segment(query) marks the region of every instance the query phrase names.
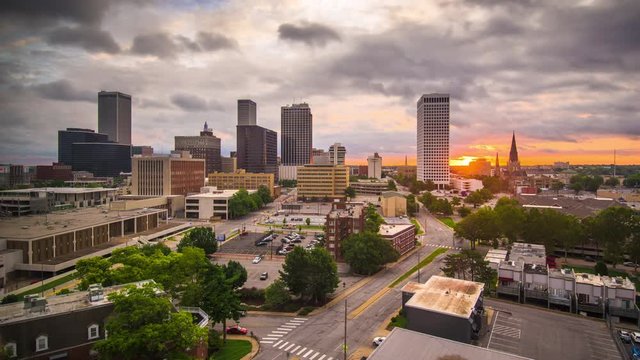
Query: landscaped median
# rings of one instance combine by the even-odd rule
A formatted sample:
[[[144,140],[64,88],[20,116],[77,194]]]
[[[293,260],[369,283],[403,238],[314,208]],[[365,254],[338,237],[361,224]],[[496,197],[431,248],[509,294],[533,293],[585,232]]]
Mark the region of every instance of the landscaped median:
[[[442,222],[444,224],[453,229],[454,227],[455,229],[455,222],[452,218],[448,217],[438,217],[438,220]]]
[[[75,270],[69,274],[63,276],[48,282],[47,283],[45,279],[45,284],[40,286],[34,287],[30,289],[20,292],[14,292],[17,297],[18,297],[18,301],[22,301],[23,297],[27,295],[40,293],[54,288],[64,284],[77,278],[79,275]]]
[[[417,220],[416,218],[410,218],[411,223],[416,227],[417,231],[416,235],[421,235],[425,233],[421,225]]]
[[[448,250],[445,248],[438,248],[430,254],[416,265],[402,275],[390,284],[388,288],[393,288],[406,279],[418,270],[432,262],[436,257],[446,252]]]

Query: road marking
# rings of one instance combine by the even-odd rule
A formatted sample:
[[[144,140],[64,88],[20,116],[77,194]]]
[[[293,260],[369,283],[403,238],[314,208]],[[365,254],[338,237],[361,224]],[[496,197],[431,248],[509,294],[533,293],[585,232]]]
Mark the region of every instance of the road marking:
[[[305,354],[304,353],[303,358],[305,358],[310,355],[310,354],[314,352],[314,350],[312,349],[310,350]]]
[[[273,344],[273,341],[267,341],[261,340],[260,343],[265,344]]]
[[[499,311],[496,311],[496,316],[493,323],[492,328],[490,335],[489,341],[488,342],[487,347],[488,349],[491,343],[492,338],[494,331],[493,331],[495,327],[496,323],[498,319],[499,313]]]
[[[285,343],[279,346],[279,349],[281,349],[285,347],[285,346],[289,344],[289,342],[285,342]]]
[[[274,344],[273,347],[275,347],[279,344],[282,343],[283,340],[280,340]]]
[[[318,357],[318,360],[322,360],[327,356],[323,354],[319,359]]]
[[[295,354],[299,356],[300,355],[305,351],[307,350],[307,347],[305,347],[297,353]]]
[[[305,321],[309,319],[307,318],[297,318],[297,317],[293,319],[298,320]]]
[[[297,325],[285,324],[286,325],[282,325],[282,327],[290,328],[294,329],[298,326]]]
[[[265,337],[261,339],[265,340],[272,341],[278,340],[278,338],[270,337]]]
[[[286,351],[290,351],[288,350],[296,345],[292,343],[293,344],[290,344],[287,348],[283,349]]]
[[[293,323],[298,325],[302,325],[300,324],[304,323],[304,321],[298,320],[291,320],[288,322]]]
[[[286,334],[289,332],[285,331],[272,331],[272,333],[279,334]]]
[[[284,328],[280,327],[276,329],[282,331],[286,331],[288,332],[292,330],[291,328]]]
[[[334,360],[332,359],[334,358],[330,357],[326,360]]]
[[[312,360],[319,355],[321,354],[318,352],[317,352],[308,359],[311,360]]]
[[[270,334],[268,336],[273,337],[280,338],[278,337],[283,337],[283,335],[281,334]],[[275,338],[274,340],[276,340]]]
[[[292,351],[292,353],[296,353],[294,352],[296,351],[302,346],[299,345],[295,347]]]

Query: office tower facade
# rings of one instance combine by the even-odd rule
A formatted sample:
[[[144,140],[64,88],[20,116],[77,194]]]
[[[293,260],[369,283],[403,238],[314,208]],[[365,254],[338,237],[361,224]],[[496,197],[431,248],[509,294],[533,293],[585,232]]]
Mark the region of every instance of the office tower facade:
[[[373,156],[369,156],[367,160],[368,162],[368,178],[382,179],[382,159],[376,151]]]
[[[219,190],[232,190],[236,189],[257,190],[260,186],[264,186],[268,188],[272,197],[274,194],[274,186],[275,178],[273,174],[263,173],[249,173],[243,170],[239,170],[231,173],[214,173],[208,174],[208,179],[207,186],[214,186]]]
[[[257,106],[255,102],[249,99],[240,99],[237,103],[237,111],[238,125],[257,125]]]
[[[221,157],[221,172],[228,173],[232,173],[236,171],[237,169],[237,158],[234,156],[230,156],[228,157]]]
[[[345,165],[346,149],[342,144],[339,143],[335,143],[329,147],[329,153],[330,163],[334,165]]]
[[[140,145],[142,146],[132,146],[132,155],[137,155],[148,156],[153,155],[154,152],[153,147],[144,145]]]
[[[72,143],[72,150],[73,155],[71,164],[74,171],[87,171],[92,173],[97,177],[115,177],[119,176],[121,172],[127,173],[131,172],[131,145],[109,142],[104,143]]]
[[[245,170],[250,173],[270,173],[277,177],[278,166],[277,163],[277,132],[255,125],[237,125],[237,168]]]
[[[209,173],[222,170],[221,149],[221,139],[213,135],[213,131],[208,126],[207,122],[205,122],[203,129],[200,133],[200,136],[175,136],[174,138],[176,151],[189,151],[193,158],[198,159],[204,159],[206,164],[206,173]]]
[[[450,99],[448,94],[439,94],[435,93],[423,95],[417,102],[417,180],[425,182],[429,179],[441,189],[450,184],[449,154],[449,145]]]
[[[293,104],[290,106],[285,106],[281,107],[281,164],[285,166],[294,165],[303,165],[311,163],[312,137],[312,116],[310,108],[305,102],[301,104]]]
[[[342,165],[323,165],[310,164],[297,167],[297,185],[298,191],[297,193],[298,199],[311,200],[336,199],[344,199],[345,195],[344,191],[349,185],[349,168]]]
[[[116,142],[122,144],[131,145],[131,129],[132,107],[131,105],[132,99],[130,95],[119,92],[105,91],[100,91],[98,95],[98,132],[107,135],[109,141]]]
[[[107,134],[95,133],[94,130],[77,128],[68,128],[65,130],[58,130],[58,163],[63,163],[68,165],[72,165],[72,143],[83,142],[81,143],[90,142],[109,142]]]
[[[181,195],[185,196],[190,193],[200,193],[200,188],[204,185],[205,177],[205,159],[194,159],[187,151],[173,151],[171,155],[163,156],[136,156],[131,159],[132,175],[132,195],[158,196],[173,195]]]

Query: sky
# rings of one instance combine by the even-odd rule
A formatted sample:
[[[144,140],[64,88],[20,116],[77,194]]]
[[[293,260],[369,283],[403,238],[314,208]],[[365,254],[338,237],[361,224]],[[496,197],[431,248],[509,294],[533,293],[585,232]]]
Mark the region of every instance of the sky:
[[[635,0],[543,1],[532,0],[348,1],[246,1],[4,0],[0,10],[0,163],[45,164],[57,160],[57,131],[68,127],[97,128],[97,94],[99,90],[122,91],[133,96],[132,138],[135,145],[151,145],[158,154],[171,151],[174,135],[197,135],[205,121],[222,140],[222,156],[235,149],[236,100],[249,97],[258,103],[258,124],[280,132],[280,106],[306,101],[313,111],[313,147],[326,149],[336,141],[347,146],[347,164],[366,163],[366,157],[377,151],[383,158],[383,165],[402,164],[406,155],[410,164],[416,164],[416,102],[423,93],[449,93],[451,97],[451,164],[460,164],[476,157],[507,160],[513,130],[516,134],[521,163],[528,165],[568,161],[573,164],[612,164],[614,148],[618,164],[640,164],[640,2]]]

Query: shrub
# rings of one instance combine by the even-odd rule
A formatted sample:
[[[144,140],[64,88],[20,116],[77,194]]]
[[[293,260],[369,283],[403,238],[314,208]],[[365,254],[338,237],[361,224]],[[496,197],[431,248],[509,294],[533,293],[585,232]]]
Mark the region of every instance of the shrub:
[[[298,313],[299,316],[305,316],[307,315],[315,309],[315,308],[311,306],[307,306],[300,309],[300,311]]]
[[[608,269],[606,264],[602,261],[598,261],[595,266],[594,269],[595,273],[599,275],[608,275]]]
[[[209,354],[210,354],[217,351],[221,349],[223,345],[223,340],[221,336],[221,333],[213,329],[209,329],[208,342],[208,350]]]

